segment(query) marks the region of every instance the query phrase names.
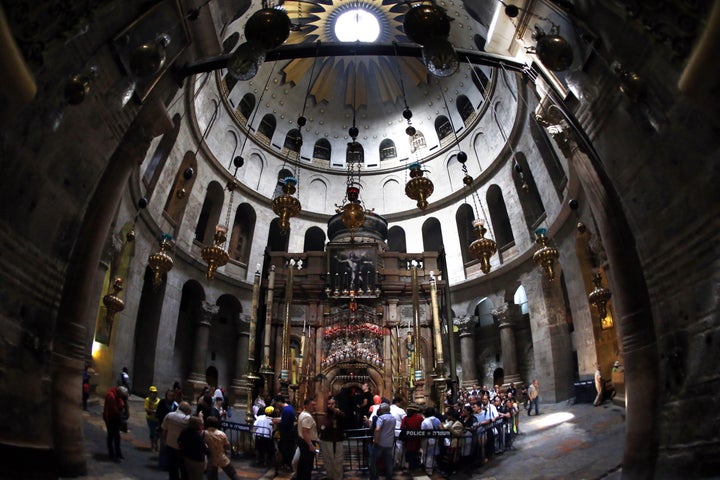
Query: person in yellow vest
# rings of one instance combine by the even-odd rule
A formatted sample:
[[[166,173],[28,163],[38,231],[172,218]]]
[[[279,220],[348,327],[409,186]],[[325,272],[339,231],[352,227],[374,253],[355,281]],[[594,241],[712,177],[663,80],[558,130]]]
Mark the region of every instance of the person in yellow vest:
[[[158,452],[158,421],[156,414],[160,400],[158,396],[158,389],[154,386],[150,386],[148,395],[144,401],[144,407],[146,414],[146,418],[149,431],[149,435],[151,444],[151,448],[153,452]]]

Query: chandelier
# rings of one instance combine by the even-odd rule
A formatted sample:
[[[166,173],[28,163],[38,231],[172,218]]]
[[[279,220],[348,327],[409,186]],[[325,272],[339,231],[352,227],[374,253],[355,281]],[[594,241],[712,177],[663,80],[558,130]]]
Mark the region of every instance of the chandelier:
[[[425,210],[428,205],[427,198],[431,196],[434,190],[434,184],[430,179],[424,176],[425,170],[422,169],[420,163],[416,162],[409,165],[410,174],[410,178],[405,187],[406,196],[417,201],[417,207],[421,210]]]
[[[355,177],[356,173],[359,174],[360,168],[360,163],[353,161],[349,159],[347,166],[346,194],[341,205],[336,205],[336,212],[341,214],[341,220],[344,226],[350,230],[351,238],[353,242],[355,233],[364,223],[366,216],[366,210],[359,197],[360,189],[360,183]],[[356,142],[353,136],[353,141],[349,145]]]
[[[174,263],[173,260],[167,252],[171,245],[172,236],[166,232],[161,235],[160,246],[160,251],[150,255],[148,259],[148,263],[153,272],[153,285],[157,287],[162,284],[164,275],[172,269]]]
[[[452,45],[448,40],[451,19],[443,8],[436,5],[434,1],[424,1],[414,6],[406,13],[403,25],[404,32],[412,41],[421,45],[423,62],[430,73],[438,77],[446,77],[452,75],[459,69],[459,59]]]
[[[588,299],[593,306],[598,310],[601,321],[607,317],[607,303],[610,299],[611,293],[607,288],[602,287],[602,276],[597,272],[592,275],[592,280],[594,284],[594,288],[588,296]]]
[[[283,185],[282,190],[283,193],[274,198],[272,202],[273,212],[279,217],[279,227],[281,232],[285,233],[289,232],[290,226],[290,218],[297,216],[301,210],[301,202],[292,195],[296,192],[297,178],[290,176],[282,180]]]
[[[119,292],[123,290],[122,286],[123,280],[118,276],[111,287],[112,293],[108,292],[103,298],[103,303],[106,308],[106,321],[111,324],[116,314],[124,310],[125,306],[124,301],[119,296]]]
[[[495,241],[491,238],[485,238],[484,236],[487,231],[484,225],[484,221],[480,219],[476,219],[473,223],[474,230],[477,236],[477,238],[470,244],[468,248],[471,254],[480,261],[481,271],[486,274],[491,270],[490,259],[497,251],[497,246]]]
[[[201,251],[201,256],[208,263],[206,274],[207,279],[213,279],[217,269],[227,264],[229,256],[223,246],[227,239],[227,235],[229,228],[233,202],[234,192],[238,185],[234,178],[227,183],[226,189],[230,192],[230,196],[225,224],[223,225],[220,224],[216,225],[215,232],[213,238],[213,245],[205,246]],[[236,162],[235,175],[242,162]]]
[[[546,235],[548,229],[544,228],[539,228],[535,230],[537,237],[536,242],[542,247],[533,254],[533,259],[538,266],[542,268],[548,279],[552,281],[555,277],[554,266],[555,261],[560,257],[557,248],[548,245],[549,240]]]

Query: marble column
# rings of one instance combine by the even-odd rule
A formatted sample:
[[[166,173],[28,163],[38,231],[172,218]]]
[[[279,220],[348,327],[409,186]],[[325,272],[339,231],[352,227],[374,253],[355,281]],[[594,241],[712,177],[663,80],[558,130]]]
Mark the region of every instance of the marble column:
[[[475,361],[475,343],[474,328],[475,326],[474,317],[467,316],[460,319],[456,318],[453,323],[457,326],[459,330],[461,363],[462,369],[462,376],[461,387],[470,388],[478,382]]]
[[[247,410],[247,394],[248,388],[252,389],[253,385],[243,376],[248,372],[248,356],[247,354],[249,346],[249,332],[241,328],[237,336],[235,366],[235,371],[232,382],[231,389],[233,393],[233,407],[238,413]],[[238,415],[238,419],[242,418]],[[246,325],[246,322],[241,323]]]
[[[199,395],[207,384],[205,372],[206,368],[209,338],[212,318],[219,312],[219,306],[210,304],[209,302],[203,301],[199,319],[195,331],[195,343],[193,353],[193,360],[190,374],[187,381],[192,387],[194,400]]]
[[[82,427],[82,413],[78,400],[78,381],[84,368],[88,318],[95,317],[97,310],[97,298],[91,295],[96,288],[95,277],[104,246],[132,171],[145,157],[153,138],[173,128],[163,102],[151,99],[141,110],[128,129],[116,151],[112,154],[91,198],[68,263],[62,295],[58,309],[51,361],[52,430],[57,473],[61,476],[73,476],[84,475],[87,470]]]
[[[512,382],[516,383],[520,383],[521,379],[518,373],[517,349],[514,328],[521,314],[519,306],[512,303],[508,303],[493,311],[492,314],[500,331],[501,351],[504,375],[504,386]]]

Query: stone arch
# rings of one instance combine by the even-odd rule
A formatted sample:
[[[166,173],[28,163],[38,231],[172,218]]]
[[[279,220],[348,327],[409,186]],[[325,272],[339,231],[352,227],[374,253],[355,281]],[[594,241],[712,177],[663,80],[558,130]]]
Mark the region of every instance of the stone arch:
[[[224,188],[216,181],[212,181],[208,186],[206,194],[195,229],[195,240],[203,244],[207,244],[212,241],[215,229],[215,227],[219,222],[224,199]]]

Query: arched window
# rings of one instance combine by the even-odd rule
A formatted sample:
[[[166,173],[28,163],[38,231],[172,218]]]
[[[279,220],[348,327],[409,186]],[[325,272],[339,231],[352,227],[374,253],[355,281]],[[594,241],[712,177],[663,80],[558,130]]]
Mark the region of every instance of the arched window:
[[[538,123],[534,115],[531,115],[531,120],[529,124],[531,135],[544,163],[546,169],[549,175],[559,199],[562,200],[564,188],[567,184],[567,176],[559,157],[553,147],[549,138],[545,131]]]
[[[364,150],[362,146],[359,142],[348,142],[347,146],[346,157],[346,163],[364,163]]]
[[[425,252],[435,251],[436,252],[442,252],[444,243],[443,242],[441,226],[440,221],[433,217],[429,217],[423,224],[422,228],[423,248]]]
[[[386,181],[383,185],[383,202],[382,206],[384,211],[392,211],[397,201],[398,192],[400,189],[400,183],[396,180],[391,178]]]
[[[238,109],[241,115],[245,118],[246,122],[248,121],[255,107],[256,101],[255,96],[251,93],[246,93],[242,98],[239,104]]]
[[[381,161],[397,157],[397,153],[395,145],[393,140],[389,139],[385,139],[381,141],[379,148],[379,157]]]
[[[407,253],[406,241],[406,237],[405,232],[403,228],[398,226],[394,226],[389,229],[388,234],[388,250],[392,252]]]
[[[467,96],[463,95],[458,95],[456,102],[456,106],[461,117],[464,123],[469,119],[473,115],[475,111],[473,106]]]
[[[303,209],[307,211],[324,211],[326,207],[327,197],[327,192],[328,188],[327,184],[323,179],[315,178],[310,181],[309,188],[302,190],[306,193],[311,192],[307,199],[303,198],[301,200],[303,204]],[[306,178],[305,182],[307,182]]]
[[[307,229],[305,233],[304,244],[304,252],[315,251],[324,251],[325,245],[326,236],[324,231],[320,228],[316,226],[314,226]]]
[[[314,146],[313,155],[314,159],[330,161],[331,157],[331,144],[326,138],[322,138],[317,140]]]
[[[435,129],[439,140],[441,141],[453,133],[452,126],[448,118],[443,115],[439,115],[435,120]]]
[[[289,235],[281,230],[279,226],[279,218],[275,217],[271,222],[269,228],[267,251],[278,252],[287,252],[289,241]]]
[[[235,32],[223,41],[223,54],[227,54],[231,52],[239,42],[240,36],[239,32]]]
[[[468,247],[475,238],[473,234],[473,223],[475,215],[471,206],[467,204],[462,204],[456,212],[456,222],[460,244],[460,249],[462,253],[463,262],[466,264],[471,262],[475,259],[470,255]]]
[[[301,132],[297,129],[290,129],[285,138],[283,148],[288,150],[291,152],[299,153],[300,151],[302,141]]]
[[[146,198],[151,199],[154,190],[167,159],[178,136],[181,122],[181,116],[177,113],[173,118],[173,130],[165,134],[160,141],[147,166],[143,175],[142,180],[146,188]]]
[[[484,99],[487,94],[487,86],[489,82],[489,79],[485,72],[479,67],[475,66],[472,70],[471,74],[473,83],[478,90],[483,96]]]
[[[545,210],[539,193],[532,174],[527,163],[525,156],[521,151],[515,154],[515,161],[512,166],[512,175],[517,193],[531,238],[535,230],[545,218]]]
[[[224,80],[223,78],[226,88],[228,96],[232,91],[238,81],[238,79],[232,75],[231,76],[229,73],[225,75]]]
[[[506,206],[501,189],[498,185],[491,185],[488,189],[486,198],[487,200],[488,209],[498,250],[502,251],[513,246],[515,242]]]
[[[271,114],[266,114],[262,119],[257,131],[258,134],[262,135],[267,138],[268,142],[271,142],[274,133],[276,128],[276,118]]]
[[[256,214],[254,209],[247,203],[243,203],[238,206],[233,223],[228,251],[231,258],[247,266],[251,252],[252,242],[256,219]]]
[[[201,210],[195,232],[195,240],[203,244],[207,244],[212,241],[216,226],[219,222],[222,207],[224,199],[224,189],[218,182],[212,181],[209,185]]]

